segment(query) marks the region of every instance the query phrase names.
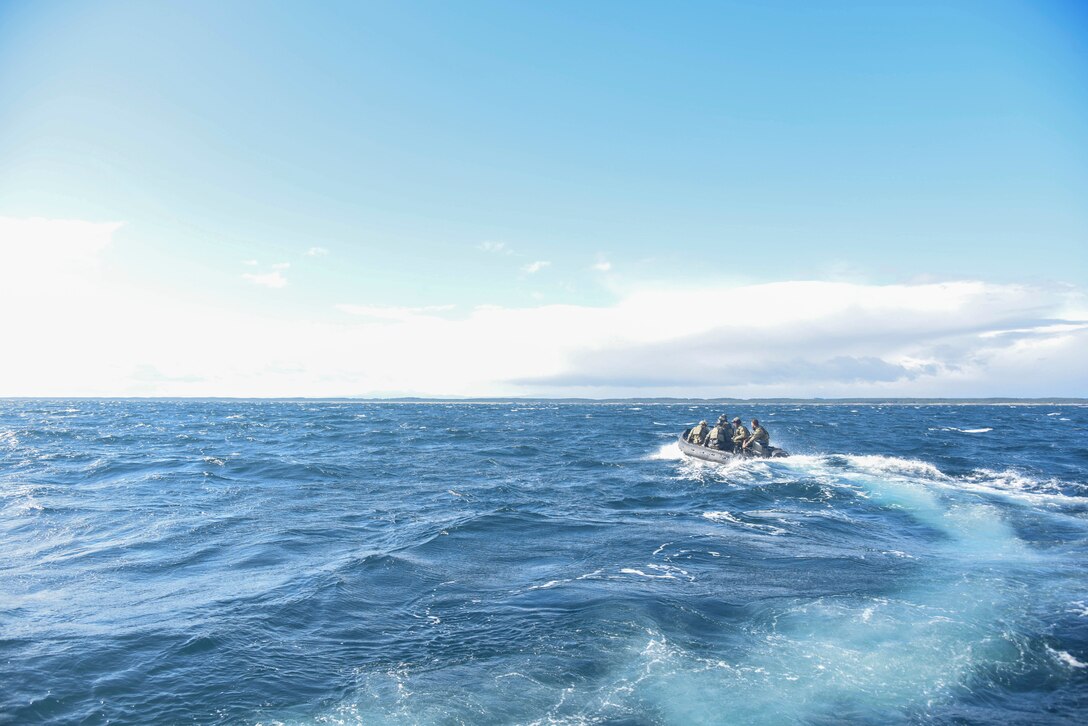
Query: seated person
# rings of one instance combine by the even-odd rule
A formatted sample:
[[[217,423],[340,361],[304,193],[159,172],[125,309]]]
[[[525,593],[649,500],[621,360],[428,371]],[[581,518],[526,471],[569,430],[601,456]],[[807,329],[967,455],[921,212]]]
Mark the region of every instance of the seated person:
[[[694,444],[702,445],[708,432],[707,421],[701,420],[698,425],[692,428],[688,436],[687,441]]]
[[[720,450],[729,450],[729,444],[731,431],[731,427],[725,422],[719,420],[718,424],[707,434],[705,445],[710,448]]]
[[[744,427],[740,418],[736,416],[733,420],[733,430],[732,443],[734,452],[738,453],[743,449],[745,442],[750,436],[748,429]]]
[[[761,447],[769,447],[769,434],[765,428],[759,424],[758,419],[753,419],[751,423],[753,428],[750,437],[744,442],[744,448],[747,449],[751,443],[756,442],[760,443]]]

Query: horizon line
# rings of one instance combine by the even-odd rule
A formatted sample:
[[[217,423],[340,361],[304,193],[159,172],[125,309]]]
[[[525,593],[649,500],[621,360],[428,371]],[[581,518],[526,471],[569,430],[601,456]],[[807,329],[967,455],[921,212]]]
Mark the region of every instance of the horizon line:
[[[790,397],[745,398],[719,397],[714,398],[658,396],[642,397],[607,397],[603,398],[581,397],[519,396],[496,397],[480,396],[455,397],[423,396],[370,397],[364,396],[329,396],[321,397],[299,396],[0,396],[0,401],[262,401],[276,402],[293,401],[371,403],[505,403],[528,402],[577,403],[723,403],[746,404],[822,404],[839,405],[848,404],[865,405],[878,404],[889,405],[973,404],[1088,405],[1088,398],[1076,397],[859,397],[854,398]]]

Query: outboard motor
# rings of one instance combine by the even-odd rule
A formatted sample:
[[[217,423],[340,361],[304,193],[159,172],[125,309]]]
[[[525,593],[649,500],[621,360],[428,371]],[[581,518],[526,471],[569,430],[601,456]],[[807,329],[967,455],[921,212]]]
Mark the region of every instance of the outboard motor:
[[[748,447],[753,456],[765,458],[779,458],[789,456],[789,453],[782,449],[768,445],[764,446],[759,442],[754,442]]]

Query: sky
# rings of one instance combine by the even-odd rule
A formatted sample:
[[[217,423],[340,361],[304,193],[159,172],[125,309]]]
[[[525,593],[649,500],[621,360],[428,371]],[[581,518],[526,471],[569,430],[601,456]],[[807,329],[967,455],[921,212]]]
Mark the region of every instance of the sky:
[[[557,2],[0,2],[0,305],[5,312],[0,396],[583,396],[864,397],[1088,396],[1088,6],[1080,2]]]

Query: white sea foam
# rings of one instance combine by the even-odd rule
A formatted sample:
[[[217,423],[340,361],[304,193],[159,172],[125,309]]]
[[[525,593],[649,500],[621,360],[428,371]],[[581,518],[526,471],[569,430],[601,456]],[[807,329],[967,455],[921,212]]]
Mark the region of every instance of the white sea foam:
[[[1047,649],[1054,657],[1064,664],[1070,667],[1079,669],[1082,668],[1088,668],[1088,663],[1082,662],[1074,656],[1066,651],[1053,649],[1048,646]]]
[[[0,444],[6,445],[14,448],[19,445],[19,441],[14,431],[9,430],[5,431],[0,431]]]
[[[3,513],[18,516],[22,516],[33,513],[44,511],[44,506],[36,499],[30,495],[15,500],[3,508]]]
[[[539,590],[550,589],[559,586],[565,582],[569,582],[569,580],[551,580],[539,585],[534,585],[527,588],[527,590]]]
[[[678,445],[674,441],[660,446],[658,450],[651,454],[645,457],[645,460],[681,460],[685,458]]]
[[[1041,479],[1019,471],[979,469],[967,475],[950,476],[932,464],[923,460],[877,455],[795,455],[785,459],[767,460],[738,459],[713,471],[731,483],[757,484],[763,485],[792,481],[799,471],[831,489],[850,489],[855,496],[872,497],[876,482],[899,482],[908,486],[929,487],[1016,499],[1037,504],[1067,505],[1084,503],[1086,497],[1072,496],[1067,492],[1083,490],[1085,485],[1061,481],[1053,478]],[[687,473],[698,478],[706,476],[700,471],[692,470]]]
[[[654,580],[675,580],[681,577],[690,580],[696,579],[685,569],[671,565],[659,565],[651,563],[646,565],[646,569],[652,569],[653,573],[633,567],[626,567],[619,570],[621,575],[636,575]]]
[[[632,568],[622,568],[619,573],[626,574],[631,574],[653,579],[676,579],[676,576],[670,572],[665,572],[662,574],[650,574],[638,569]]]
[[[739,526],[773,535],[780,535],[788,533],[784,529],[770,525],[748,522],[739,519],[731,513],[727,511],[711,511],[703,513],[703,517],[715,522]]]
[[[879,455],[847,455],[843,457],[853,469],[875,474],[920,477],[941,481],[946,481],[950,478],[932,464],[921,460]]]

